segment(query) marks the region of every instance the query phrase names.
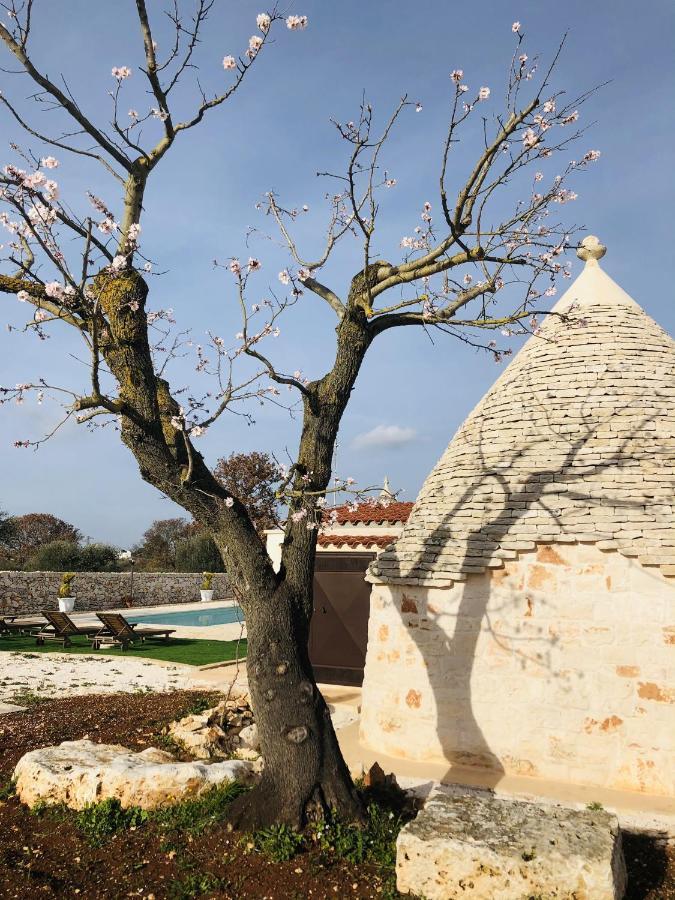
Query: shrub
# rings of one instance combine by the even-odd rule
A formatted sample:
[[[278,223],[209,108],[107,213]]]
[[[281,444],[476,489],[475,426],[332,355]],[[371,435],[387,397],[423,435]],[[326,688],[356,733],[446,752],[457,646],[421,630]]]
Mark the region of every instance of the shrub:
[[[213,539],[208,534],[198,534],[177,543],[175,555],[176,561],[176,570],[182,572],[223,572],[224,568],[221,555]]]
[[[201,590],[208,591],[212,589],[212,584],[214,576],[214,572],[203,572],[203,574],[201,586]]]
[[[50,542],[42,546],[31,556],[25,568],[30,571],[75,571],[79,569],[80,563],[80,549],[74,542],[61,540]]]
[[[119,568],[117,549],[109,545],[100,543],[92,543],[81,548],[80,553],[80,570],[91,572],[106,572],[117,571]]]
[[[58,598],[68,598],[72,596],[72,582],[75,577],[75,573],[71,572],[67,572],[63,574],[61,584],[58,590]]]

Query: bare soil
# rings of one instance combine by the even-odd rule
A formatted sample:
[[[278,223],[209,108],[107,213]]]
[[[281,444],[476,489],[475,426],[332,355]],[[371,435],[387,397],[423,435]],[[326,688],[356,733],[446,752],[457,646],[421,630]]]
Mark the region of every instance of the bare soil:
[[[0,802],[0,898],[54,897],[113,898],[139,897],[148,900],[180,900],[193,897],[268,900],[325,900],[329,898],[390,898],[398,896],[392,886],[391,874],[372,866],[352,864],[317,850],[304,852],[287,862],[275,863],[217,823],[199,835],[180,835],[171,839],[151,824],[117,833],[100,846],[94,846],[77,827],[70,814],[56,819],[33,814],[12,797]],[[28,750],[86,736],[95,741],[122,744],[135,750],[161,744],[164,726],[190,711],[201,697],[214,706],[220,696],[211,692],[179,692],[164,694],[113,695],[77,697],[38,704],[25,711],[0,716],[0,785],[8,783],[17,760]],[[629,875],[628,900],[675,900],[675,849],[658,838],[625,834],[625,849]]]

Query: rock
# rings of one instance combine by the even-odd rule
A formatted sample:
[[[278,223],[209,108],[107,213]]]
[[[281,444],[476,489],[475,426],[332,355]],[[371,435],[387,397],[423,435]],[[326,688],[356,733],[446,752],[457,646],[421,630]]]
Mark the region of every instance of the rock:
[[[239,737],[240,747],[250,750],[259,751],[260,747],[260,742],[258,732],[258,728],[256,724],[252,724],[242,728],[238,736]]]
[[[619,900],[624,896],[626,873],[617,818],[603,811],[581,811],[471,795],[451,796],[436,790],[418,816],[401,830],[397,842],[397,886],[400,892],[422,895],[429,900],[512,900],[539,896],[548,900]]]
[[[20,759],[15,769],[16,793],[20,800],[31,807],[41,801],[51,805],[61,803],[75,809],[113,797],[118,799],[123,807],[136,806],[148,809],[196,796],[217,785],[234,780],[249,783],[256,777],[251,763],[238,760],[230,760],[209,764],[198,762],[176,762],[168,753],[154,748],[135,753],[119,745],[98,744],[83,739],[29,752]]]
[[[195,757],[201,759],[223,758],[229,755],[231,748],[226,734],[218,724],[211,724],[208,714],[201,714],[197,715],[191,715],[171,724],[169,734],[173,740]]]
[[[333,726],[336,731],[347,727],[355,722],[359,719],[359,713],[355,707],[342,704],[338,705],[328,704],[328,708],[331,716]]]

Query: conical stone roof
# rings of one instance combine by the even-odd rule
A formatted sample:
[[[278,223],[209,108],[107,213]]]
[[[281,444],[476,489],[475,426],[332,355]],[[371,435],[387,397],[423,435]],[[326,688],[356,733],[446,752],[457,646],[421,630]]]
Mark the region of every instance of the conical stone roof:
[[[617,550],[647,566],[658,566],[665,576],[675,576],[675,341],[598,266],[606,249],[591,237],[585,239],[577,255],[586,260],[585,268],[545,320],[538,334],[531,337],[458,431],[442,457],[425,482],[402,534],[371,566],[369,580],[443,586],[496,566],[541,542],[594,541],[602,550]]]

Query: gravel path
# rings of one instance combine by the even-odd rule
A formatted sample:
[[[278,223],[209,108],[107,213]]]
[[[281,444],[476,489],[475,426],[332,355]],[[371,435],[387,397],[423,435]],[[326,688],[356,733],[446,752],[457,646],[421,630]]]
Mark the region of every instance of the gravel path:
[[[163,691],[179,690],[187,687],[190,681],[192,667],[170,664],[159,664],[143,659],[92,657],[84,655],[63,656],[56,654],[2,653],[0,657],[0,703],[25,705],[35,699],[58,698],[96,693]]]

